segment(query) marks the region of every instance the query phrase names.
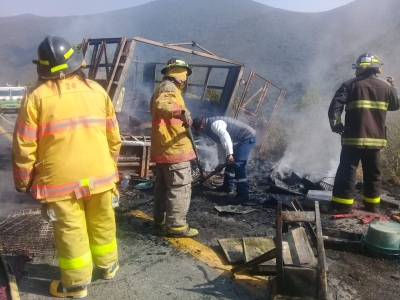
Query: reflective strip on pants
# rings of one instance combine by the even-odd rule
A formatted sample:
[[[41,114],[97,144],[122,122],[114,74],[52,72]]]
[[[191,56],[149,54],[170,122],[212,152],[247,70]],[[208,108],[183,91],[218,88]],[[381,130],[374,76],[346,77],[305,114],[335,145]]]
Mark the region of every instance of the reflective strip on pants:
[[[232,178],[236,177],[235,176],[235,173],[227,172],[225,170],[224,174]]]
[[[102,256],[107,254],[111,252],[115,249],[116,249],[117,245],[116,239],[115,238],[112,242],[104,245],[94,245],[90,244],[90,248],[92,255],[97,256]]]
[[[375,204],[381,203],[380,202],[381,198],[379,197],[374,198],[370,198],[364,197],[364,201],[368,203]]]
[[[345,199],[332,196],[332,201],[338,203],[342,204],[351,205],[354,203],[354,199]]]
[[[115,216],[112,206],[112,201],[113,189],[105,192],[96,194],[79,199],[70,199],[56,202],[48,203],[48,208],[54,211],[55,217],[52,223],[59,260],[61,275],[61,282],[65,288],[81,285],[85,285],[90,284],[94,262],[99,268],[109,268],[118,258],[116,239]]]
[[[87,253],[79,257],[73,258],[68,258],[58,257],[59,263],[61,269],[70,270],[75,270],[80,269],[92,264],[92,259],[91,254],[92,253],[88,252]]]

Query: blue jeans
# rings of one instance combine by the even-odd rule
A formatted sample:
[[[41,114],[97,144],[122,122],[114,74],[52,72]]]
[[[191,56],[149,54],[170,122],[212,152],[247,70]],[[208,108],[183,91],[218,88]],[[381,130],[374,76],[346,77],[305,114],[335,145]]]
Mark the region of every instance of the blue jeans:
[[[235,184],[236,182],[236,191],[239,196],[249,196],[249,191],[247,178],[245,168],[251,151],[255,145],[256,141],[256,137],[254,136],[235,145],[234,144],[233,151],[234,163],[228,165],[225,169],[224,182],[224,186],[229,189],[234,189]]]

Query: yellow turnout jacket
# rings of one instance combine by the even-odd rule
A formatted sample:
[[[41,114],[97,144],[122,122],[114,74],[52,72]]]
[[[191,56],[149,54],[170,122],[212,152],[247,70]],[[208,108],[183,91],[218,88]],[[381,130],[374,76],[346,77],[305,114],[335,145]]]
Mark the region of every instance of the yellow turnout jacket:
[[[60,93],[56,85],[51,81],[42,84],[25,97],[19,111],[14,131],[12,151],[13,157],[13,174],[16,188],[22,191],[30,190],[33,196],[43,202],[50,202],[72,198],[79,198],[106,191],[114,187],[115,183],[118,179],[116,164],[121,143],[119,130],[112,102],[104,89],[94,81],[88,80],[90,87],[85,84],[78,76],[74,75],[59,81]]]
[[[182,126],[182,122],[180,118],[181,111],[185,110],[189,115],[190,113],[186,107],[180,90],[171,81],[164,80],[155,91],[151,99],[150,105],[150,109],[152,117],[151,157],[151,161],[158,163],[174,163],[188,161],[196,157],[191,142],[187,136],[186,129]]]

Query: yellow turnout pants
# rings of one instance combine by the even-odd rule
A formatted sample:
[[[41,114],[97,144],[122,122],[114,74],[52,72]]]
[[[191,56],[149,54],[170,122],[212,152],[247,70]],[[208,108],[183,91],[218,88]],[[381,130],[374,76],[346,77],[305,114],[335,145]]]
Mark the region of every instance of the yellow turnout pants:
[[[65,288],[75,286],[85,285],[91,282],[93,263],[101,268],[109,268],[118,258],[116,238],[115,213],[112,204],[112,196],[118,193],[115,189],[78,199],[71,199],[48,203],[48,213],[52,222],[61,273],[61,282]]]

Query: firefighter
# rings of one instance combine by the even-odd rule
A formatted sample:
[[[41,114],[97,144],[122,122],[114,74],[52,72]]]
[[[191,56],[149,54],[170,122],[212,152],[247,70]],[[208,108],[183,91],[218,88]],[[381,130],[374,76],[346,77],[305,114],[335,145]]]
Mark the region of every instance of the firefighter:
[[[192,73],[191,67],[181,58],[174,56],[168,60],[167,65],[160,71],[164,76],[161,83],[155,91],[151,99],[150,108],[152,118],[151,161],[156,163],[156,174],[154,196],[154,220],[157,230],[161,233],[171,237],[193,237],[199,234],[197,230],[189,227],[186,220],[191,198],[191,171],[190,160],[195,159],[195,153],[185,128],[191,125],[192,119],[182,96],[182,91],[186,85],[188,76]],[[188,125],[184,117],[184,112],[188,117]]]
[[[245,168],[251,151],[255,145],[256,141],[256,131],[248,125],[238,120],[228,117],[219,116],[210,118],[198,117],[193,120],[193,128],[197,131],[202,133],[213,139],[216,143],[220,143],[225,150],[227,166],[225,168],[223,185],[218,190],[231,194],[234,190],[236,182],[236,195],[230,201],[231,204],[242,204],[249,201],[249,189],[246,172]]]
[[[51,281],[50,293],[57,297],[69,297],[82,298],[87,295],[87,286],[91,280],[93,264],[102,269],[104,279],[112,279],[119,267],[117,248],[114,208],[118,203],[118,193],[115,187],[118,177],[116,163],[121,143],[119,130],[111,100],[103,88],[95,82],[87,79],[81,68],[84,59],[81,53],[72,48],[70,43],[61,37],[48,35],[38,46],[38,59],[33,61],[37,65],[38,81],[36,86],[28,92],[22,104],[15,124],[12,151],[12,161],[15,186],[18,192],[29,193],[43,204],[42,213],[52,223],[62,280]]]
[[[365,210],[373,212],[379,212],[381,184],[381,162],[380,149],[387,145],[385,124],[387,111],[394,111],[399,109],[399,99],[393,78],[388,77],[387,81],[381,80],[376,76],[382,72],[380,68],[382,64],[379,57],[373,53],[367,52],[360,55],[353,67],[356,77],[343,83],[334,96],[329,107],[328,115],[332,131],[341,135],[342,148],[339,166],[335,178],[330,212],[346,213],[351,211],[354,201],[356,170],[361,160],[363,170],[364,192],[363,202]],[[341,120],[341,116],[344,109],[346,110],[344,125]]]

